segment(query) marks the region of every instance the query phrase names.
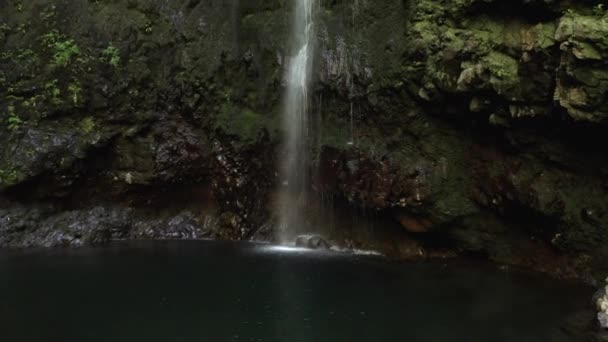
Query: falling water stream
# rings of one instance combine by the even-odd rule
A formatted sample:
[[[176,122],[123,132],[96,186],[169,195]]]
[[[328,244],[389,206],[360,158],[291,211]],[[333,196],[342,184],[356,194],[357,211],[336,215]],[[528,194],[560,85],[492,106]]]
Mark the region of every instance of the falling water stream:
[[[296,0],[295,4],[290,42],[294,42],[294,55],[289,62],[287,74],[287,88],[284,105],[283,122],[285,135],[284,140],[284,158],[282,168],[283,187],[281,194],[279,212],[280,218],[279,241],[284,242],[292,240],[297,231],[304,222],[302,212],[308,196],[309,176],[309,148],[308,144],[309,132],[309,110],[310,106],[309,89],[312,70],[312,62],[314,50],[314,30],[313,9],[315,0]]]

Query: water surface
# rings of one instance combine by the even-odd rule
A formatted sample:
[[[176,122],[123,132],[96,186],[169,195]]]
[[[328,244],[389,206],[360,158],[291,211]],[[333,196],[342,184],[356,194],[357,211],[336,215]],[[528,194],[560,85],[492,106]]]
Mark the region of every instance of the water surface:
[[[376,257],[296,251],[262,245],[216,242],[118,242],[104,249],[55,250],[20,252],[0,252],[0,333],[3,341],[111,341],[115,342],[194,341],[415,341],[420,342],[499,341],[581,341],[573,326],[587,315],[591,290],[574,284],[562,283],[536,276],[500,272],[492,268],[466,263],[392,263]]]

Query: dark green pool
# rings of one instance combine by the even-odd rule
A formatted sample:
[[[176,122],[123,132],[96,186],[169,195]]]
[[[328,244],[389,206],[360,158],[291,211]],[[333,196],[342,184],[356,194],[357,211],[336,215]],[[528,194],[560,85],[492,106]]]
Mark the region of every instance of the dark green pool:
[[[56,251],[0,252],[0,340],[6,342],[41,341],[109,341],[113,342],[194,341],[413,341],[420,342],[581,341],[579,323],[588,317],[590,289],[576,285],[557,282],[536,276],[499,272],[490,267],[460,263],[390,263],[380,258],[329,253],[321,254],[260,245],[212,242],[116,242],[110,248]]]

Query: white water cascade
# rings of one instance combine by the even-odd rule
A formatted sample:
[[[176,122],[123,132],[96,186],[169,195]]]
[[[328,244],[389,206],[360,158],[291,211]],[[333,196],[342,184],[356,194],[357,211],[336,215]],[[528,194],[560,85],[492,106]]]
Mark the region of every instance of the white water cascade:
[[[308,199],[309,178],[310,174],[309,167],[309,111],[310,105],[309,92],[314,50],[314,27],[313,13],[315,0],[295,0],[291,38],[295,54],[289,61],[286,78],[287,84],[283,113],[283,128],[285,133],[283,151],[283,159],[281,167],[281,174],[283,186],[281,190],[279,209],[280,222],[278,239],[282,242],[292,241],[304,223],[303,209]]]

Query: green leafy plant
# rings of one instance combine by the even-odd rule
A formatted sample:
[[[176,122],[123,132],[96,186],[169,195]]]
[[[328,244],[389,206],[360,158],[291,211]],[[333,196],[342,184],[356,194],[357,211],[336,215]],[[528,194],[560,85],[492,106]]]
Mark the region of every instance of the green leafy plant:
[[[52,4],[39,14],[42,21],[50,21],[56,14],[56,5],[54,4]]]
[[[10,33],[11,27],[4,23],[1,23],[0,26],[0,40],[5,39],[8,34],[9,31]]]
[[[102,55],[101,60],[111,65],[116,68],[120,65],[121,58],[120,57],[120,50],[111,43],[110,43],[107,48],[102,51]]]
[[[80,122],[80,126],[83,132],[87,133],[88,134],[94,131],[95,127],[95,122],[93,118],[91,117],[86,117]]]
[[[7,128],[10,130],[15,130],[19,128],[23,123],[23,121],[15,112],[15,107],[13,106],[9,106],[8,109]]]
[[[9,116],[8,121],[8,126],[7,126],[9,130],[15,130],[19,128],[23,123],[23,122],[18,116],[14,115],[15,116]]]
[[[153,25],[150,21],[150,23],[147,23],[144,29],[144,32],[148,34],[152,33],[153,29]]]
[[[20,179],[20,174],[15,170],[6,170],[0,169],[0,185],[13,185],[18,183]]]
[[[602,4],[600,3],[593,7],[593,11],[594,15],[598,16],[602,16],[605,14],[606,10],[604,4]]]
[[[68,65],[72,58],[80,54],[80,50],[78,46],[73,39],[68,39],[70,40],[55,42],[55,49],[56,51],[53,57],[56,65],[64,66],[64,67]]]
[[[68,91],[71,97],[74,104],[78,104],[81,98],[81,95],[82,89],[79,83],[72,83],[68,85]]]
[[[54,80],[47,82],[44,86],[46,97],[51,100],[50,101],[53,105],[58,105],[62,103],[61,97],[60,99],[61,94],[61,90],[58,85],[58,81],[59,80],[55,79]]]
[[[62,36],[55,30],[53,30],[42,37],[47,46],[53,53],[53,64],[64,67],[66,66],[75,58],[81,53],[80,49],[76,42],[72,39],[66,39]]]

